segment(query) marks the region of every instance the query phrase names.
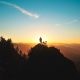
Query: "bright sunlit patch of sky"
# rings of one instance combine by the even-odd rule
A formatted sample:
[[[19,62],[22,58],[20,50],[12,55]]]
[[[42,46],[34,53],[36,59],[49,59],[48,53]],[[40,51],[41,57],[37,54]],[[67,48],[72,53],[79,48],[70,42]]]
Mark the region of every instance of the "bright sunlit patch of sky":
[[[80,0],[0,0],[0,2],[3,1],[11,4],[20,7],[20,8],[21,9],[19,10],[14,7],[12,6],[1,3],[0,4],[0,35],[5,37],[6,38],[12,38],[13,42],[38,42],[38,39],[41,35],[44,41],[48,40],[46,41],[50,42],[54,42],[69,43],[80,43]],[[21,10],[24,11],[22,10],[28,11],[32,16],[26,14],[26,15],[20,11]],[[34,14],[36,14],[39,16],[36,18],[34,17]]]

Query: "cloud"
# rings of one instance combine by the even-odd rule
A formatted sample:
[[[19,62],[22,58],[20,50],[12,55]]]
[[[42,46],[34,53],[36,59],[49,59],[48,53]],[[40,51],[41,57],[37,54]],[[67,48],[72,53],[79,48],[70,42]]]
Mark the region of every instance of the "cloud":
[[[1,4],[7,5],[15,8],[21,12],[22,13],[31,17],[38,18],[39,18],[39,15],[35,14],[32,13],[24,9],[17,5],[4,1],[0,1]]]
[[[55,26],[61,26],[61,24],[55,24]]]
[[[64,23],[66,24],[72,24],[78,22],[78,19],[74,19],[74,20]]]
[[[69,21],[62,24],[58,24],[58,23],[54,25],[56,26],[60,26],[73,24],[79,21],[79,19],[76,19]]]

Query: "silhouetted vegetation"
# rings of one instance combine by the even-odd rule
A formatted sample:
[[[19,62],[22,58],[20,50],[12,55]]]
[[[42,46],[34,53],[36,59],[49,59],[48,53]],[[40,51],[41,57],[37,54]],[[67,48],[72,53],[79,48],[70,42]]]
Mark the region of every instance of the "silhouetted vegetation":
[[[0,39],[0,80],[28,80],[26,79],[31,78],[33,77],[29,77],[27,76],[31,76],[35,74],[37,74],[41,80],[44,75],[45,79],[49,78],[49,79],[51,78],[57,80],[59,78],[61,80],[78,80],[78,74],[73,62],[62,55],[62,54],[59,49],[58,49],[54,47],[49,47],[46,45],[41,43],[36,45],[32,48],[31,49],[28,54],[28,57],[24,54],[22,52],[17,46],[15,49],[12,43],[11,39],[5,40],[2,36]],[[33,79],[36,78],[36,75],[35,75]]]
[[[0,39],[0,79],[2,77],[3,80],[6,79],[4,80],[8,79],[6,80],[12,80],[16,78],[16,76],[17,78],[20,73],[21,75],[21,71],[22,72],[24,68],[23,67],[26,61],[26,59],[20,55],[22,54],[21,51],[20,52],[18,48],[15,49],[12,43],[11,39],[5,40],[2,36]]]

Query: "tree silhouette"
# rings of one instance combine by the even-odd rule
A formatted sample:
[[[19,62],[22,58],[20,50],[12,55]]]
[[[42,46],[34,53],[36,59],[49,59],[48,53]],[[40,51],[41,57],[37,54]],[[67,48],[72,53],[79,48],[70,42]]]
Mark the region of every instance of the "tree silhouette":
[[[41,44],[42,42],[42,38],[40,36],[39,40]]]
[[[24,68],[23,67],[26,62],[26,60],[19,54],[21,54],[21,50],[20,52],[15,49],[13,44],[12,43],[11,39],[5,40],[5,38],[1,37],[0,38],[0,77],[3,79],[0,79],[1,80],[9,80],[18,79],[21,74],[22,76],[22,72]]]

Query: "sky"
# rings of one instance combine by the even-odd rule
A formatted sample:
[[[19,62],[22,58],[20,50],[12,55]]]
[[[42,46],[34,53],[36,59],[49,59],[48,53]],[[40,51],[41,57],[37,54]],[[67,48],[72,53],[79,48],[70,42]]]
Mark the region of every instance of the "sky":
[[[80,0],[0,0],[0,36],[2,36],[6,38],[11,38],[13,42],[17,42],[30,43],[38,42],[39,37],[42,37],[43,41],[46,41],[50,43],[80,43]]]

